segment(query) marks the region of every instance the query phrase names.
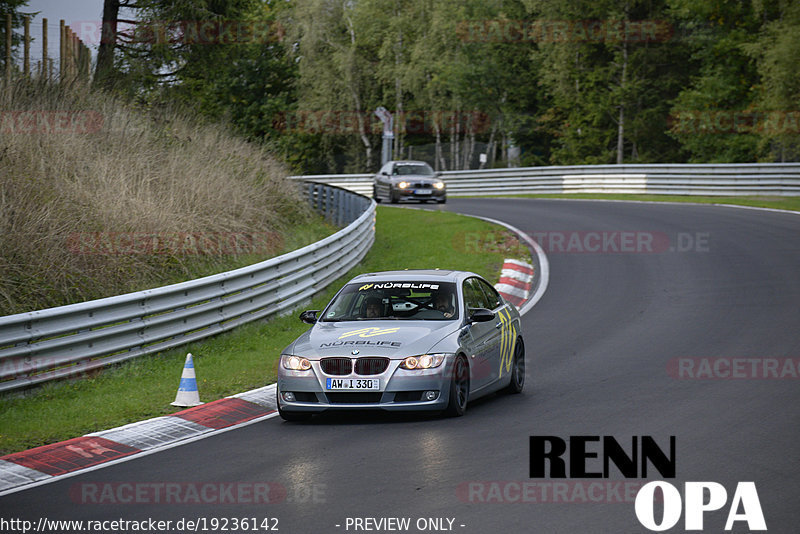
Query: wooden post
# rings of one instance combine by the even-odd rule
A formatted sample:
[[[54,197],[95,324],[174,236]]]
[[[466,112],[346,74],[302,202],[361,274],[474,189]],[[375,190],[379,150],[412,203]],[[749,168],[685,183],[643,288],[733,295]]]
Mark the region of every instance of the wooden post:
[[[79,74],[79,48],[77,34],[70,29],[71,40],[72,44],[72,53],[71,57],[72,65],[72,77],[73,81],[77,79]]]
[[[59,75],[61,82],[65,81],[66,59],[66,48],[65,44],[66,40],[66,31],[65,22],[62,18],[60,21],[60,52]]]
[[[67,81],[71,81],[73,73],[73,45],[71,28],[67,25],[65,28],[65,65],[66,77]]]
[[[80,78],[84,80],[87,74],[86,69],[86,49],[82,42],[78,37],[77,41],[79,49],[79,62],[80,60],[79,68]]]
[[[30,16],[24,16],[24,54],[23,71],[25,78],[30,76]]]
[[[6,17],[6,36],[5,59],[5,75],[7,83],[10,79],[11,74],[12,56],[12,20],[12,16],[9,12]]]
[[[49,79],[48,70],[48,21],[47,17],[42,19],[43,25],[42,37],[43,49],[41,69],[41,77],[45,79]]]
[[[84,45],[85,55],[85,62],[86,82],[90,81],[92,72],[91,69],[91,52],[88,46]]]
[[[64,29],[64,80],[69,82],[70,74],[70,30],[69,26],[65,26]]]

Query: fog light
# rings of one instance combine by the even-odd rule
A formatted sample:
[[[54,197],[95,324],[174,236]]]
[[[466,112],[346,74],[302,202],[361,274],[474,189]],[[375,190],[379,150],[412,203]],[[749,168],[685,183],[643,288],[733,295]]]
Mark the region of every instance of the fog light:
[[[293,392],[283,392],[282,395],[283,399],[288,402],[294,402],[295,400],[295,396]]]
[[[424,392],[423,396],[426,401],[432,401],[438,398],[439,392],[437,391],[428,391]]]

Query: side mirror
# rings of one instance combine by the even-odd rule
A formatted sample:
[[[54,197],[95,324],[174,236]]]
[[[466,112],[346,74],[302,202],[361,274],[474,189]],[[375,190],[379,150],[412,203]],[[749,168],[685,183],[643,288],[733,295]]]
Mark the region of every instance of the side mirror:
[[[478,308],[473,310],[473,311],[469,317],[469,322],[486,322],[491,321],[495,319],[495,314],[490,310],[483,308]]]
[[[308,310],[302,312],[299,317],[302,322],[314,325],[317,321],[317,314],[320,310]]]
[[[385,176],[389,176],[389,173],[385,171],[381,171],[381,173],[380,174]]]

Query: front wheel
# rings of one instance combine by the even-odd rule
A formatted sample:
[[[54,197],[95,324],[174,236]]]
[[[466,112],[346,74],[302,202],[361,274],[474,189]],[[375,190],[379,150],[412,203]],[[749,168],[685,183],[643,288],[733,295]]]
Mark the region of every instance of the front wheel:
[[[524,345],[521,338],[517,340],[517,341],[512,362],[511,375],[511,380],[506,389],[507,393],[515,394],[519,393],[523,390],[525,379],[525,356]]]
[[[390,201],[392,204],[396,204],[400,201],[399,200],[398,196],[396,196],[395,192],[390,190]]]
[[[444,412],[447,417],[458,417],[464,415],[469,397],[469,371],[466,359],[463,355],[458,355],[453,365],[448,405]]]
[[[446,202],[446,197],[439,199],[437,199],[437,203],[440,204],[445,204]]]
[[[376,186],[373,186],[373,193],[372,197],[374,201],[375,200],[376,203],[380,203],[381,202],[381,198],[378,195]]]

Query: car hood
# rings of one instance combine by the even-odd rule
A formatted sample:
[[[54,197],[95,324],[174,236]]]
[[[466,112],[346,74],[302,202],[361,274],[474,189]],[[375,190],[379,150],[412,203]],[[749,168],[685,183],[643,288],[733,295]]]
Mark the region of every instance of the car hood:
[[[445,337],[459,330],[459,321],[381,321],[318,322],[287,348],[286,352],[312,359],[317,359],[329,356],[350,356],[355,349],[362,356],[383,356],[395,359],[401,359],[411,355],[424,354]]]
[[[429,175],[424,175],[409,174],[405,175],[391,175],[392,180],[397,181],[429,181],[431,182],[442,181],[441,178],[435,176]]]

